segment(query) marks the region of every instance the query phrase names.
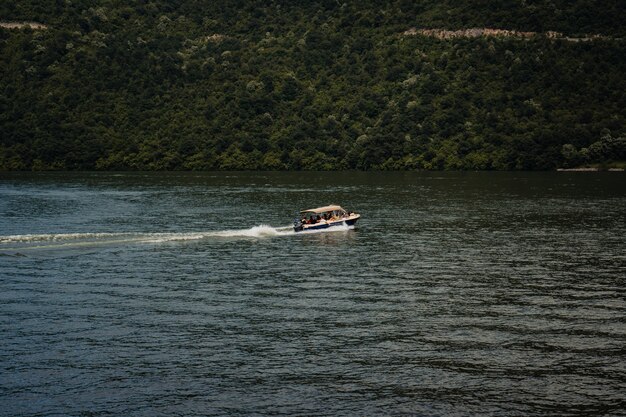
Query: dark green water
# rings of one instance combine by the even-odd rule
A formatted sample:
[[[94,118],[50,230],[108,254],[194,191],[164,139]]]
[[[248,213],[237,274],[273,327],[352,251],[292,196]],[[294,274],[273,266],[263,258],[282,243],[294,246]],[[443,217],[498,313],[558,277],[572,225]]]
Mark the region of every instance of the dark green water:
[[[622,173],[40,173],[0,173],[0,414],[9,416],[104,415],[407,415],[623,415],[626,402],[626,176]],[[334,203],[363,214],[355,230],[294,235],[289,228],[295,210]]]

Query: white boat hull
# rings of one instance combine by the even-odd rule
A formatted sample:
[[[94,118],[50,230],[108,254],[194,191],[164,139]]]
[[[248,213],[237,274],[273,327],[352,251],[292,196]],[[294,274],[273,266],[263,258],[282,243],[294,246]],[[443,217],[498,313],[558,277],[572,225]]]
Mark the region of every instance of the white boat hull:
[[[311,230],[326,229],[328,228],[346,225],[351,226],[355,225],[360,216],[359,214],[352,214],[346,217],[330,221],[326,220],[321,220],[314,224],[302,224],[294,226],[294,230],[297,232]]]

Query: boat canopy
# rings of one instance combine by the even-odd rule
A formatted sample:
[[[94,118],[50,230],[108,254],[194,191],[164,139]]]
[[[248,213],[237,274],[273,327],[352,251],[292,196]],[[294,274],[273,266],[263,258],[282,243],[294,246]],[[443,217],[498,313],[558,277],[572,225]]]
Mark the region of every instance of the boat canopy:
[[[301,213],[306,213],[310,212],[318,214],[326,212],[335,211],[335,210],[344,211],[344,210],[341,206],[335,205],[328,205],[330,206],[326,206],[312,209],[302,210]]]

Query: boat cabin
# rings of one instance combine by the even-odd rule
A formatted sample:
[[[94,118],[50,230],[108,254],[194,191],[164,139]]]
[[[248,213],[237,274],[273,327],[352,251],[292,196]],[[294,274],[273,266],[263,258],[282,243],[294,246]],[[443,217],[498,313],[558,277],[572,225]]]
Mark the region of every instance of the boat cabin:
[[[306,210],[301,211],[301,220],[302,224],[315,224],[320,222],[323,220],[327,222],[338,221],[348,217],[349,213],[341,207],[337,205],[332,205]]]
[[[354,226],[356,222],[360,217],[360,214],[344,210],[341,206],[335,205],[326,206],[307,210],[302,210],[294,220],[294,230],[297,232],[307,230],[323,229],[325,228],[341,226]]]

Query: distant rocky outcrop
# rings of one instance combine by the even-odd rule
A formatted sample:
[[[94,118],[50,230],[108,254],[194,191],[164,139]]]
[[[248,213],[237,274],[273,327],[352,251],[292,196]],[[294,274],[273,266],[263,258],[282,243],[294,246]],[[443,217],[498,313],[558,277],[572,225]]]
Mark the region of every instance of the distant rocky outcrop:
[[[29,28],[35,30],[43,30],[48,29],[48,26],[44,24],[36,22],[9,22],[3,21],[5,22],[0,22],[0,27],[7,29],[20,29]]]
[[[480,28],[474,28],[459,30],[433,29],[422,29],[412,28],[402,33],[406,36],[419,35],[441,39],[467,38],[488,37],[505,37],[528,38],[538,35],[536,32],[523,32],[511,30]]]
[[[580,42],[596,40],[602,40],[613,39],[608,37],[600,35],[586,35],[582,37],[570,37],[558,32],[553,31],[543,32],[531,32],[501,29],[483,28],[473,28],[458,30],[436,29],[423,29],[411,28],[403,32],[403,36],[411,36],[420,35],[445,40],[459,38],[497,37],[506,38],[510,38],[527,39],[535,37],[545,37],[551,39],[558,39],[573,42]]]

